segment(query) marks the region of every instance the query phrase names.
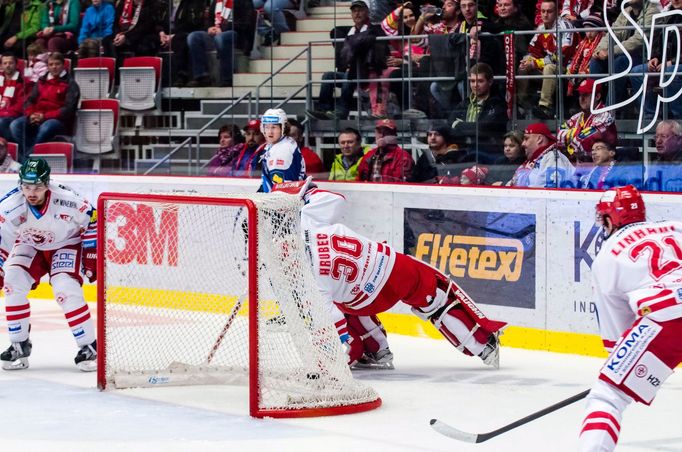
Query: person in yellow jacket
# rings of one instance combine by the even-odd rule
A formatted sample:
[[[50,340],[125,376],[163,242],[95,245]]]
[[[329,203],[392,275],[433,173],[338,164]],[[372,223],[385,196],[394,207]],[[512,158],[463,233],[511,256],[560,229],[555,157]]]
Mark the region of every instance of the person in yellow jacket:
[[[350,127],[341,131],[339,135],[338,140],[340,151],[335,157],[330,170],[329,180],[344,181],[355,181],[358,171],[358,166],[365,153],[369,150],[369,146],[362,146],[360,133],[357,129]]]

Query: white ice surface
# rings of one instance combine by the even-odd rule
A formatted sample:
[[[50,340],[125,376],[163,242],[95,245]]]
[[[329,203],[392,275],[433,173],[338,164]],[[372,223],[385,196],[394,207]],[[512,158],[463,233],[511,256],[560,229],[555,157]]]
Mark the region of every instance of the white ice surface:
[[[383,407],[366,413],[322,418],[283,420],[259,420],[248,417],[247,388],[210,386],[97,391],[95,373],[81,373],[73,364],[76,348],[59,308],[53,301],[39,300],[32,303],[33,349],[29,369],[15,372],[0,371],[0,451],[16,450],[65,451],[87,450],[100,451],[324,451],[574,451],[577,446],[576,438],[582,416],[584,400],[477,446],[463,443],[439,435],[430,428],[429,419],[436,417],[460,429],[475,432],[487,432],[588,388],[595,378],[603,360],[577,356],[503,348],[501,370],[485,367],[477,358],[464,357],[445,342],[391,335],[390,342],[395,358],[395,371],[363,371],[355,375],[372,385],[382,396]],[[619,448],[623,451],[657,450],[682,451],[682,377],[677,373],[668,380],[651,407],[632,405],[625,414]],[[9,344],[3,319],[0,323],[0,348]]]

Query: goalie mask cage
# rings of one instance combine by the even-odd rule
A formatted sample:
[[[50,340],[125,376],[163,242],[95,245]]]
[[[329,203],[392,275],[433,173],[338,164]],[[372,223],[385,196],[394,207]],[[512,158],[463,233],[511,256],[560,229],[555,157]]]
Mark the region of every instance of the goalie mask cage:
[[[297,417],[354,413],[379,407],[382,402],[373,389],[352,378],[342,346],[326,305],[317,288],[300,232],[300,198],[287,194],[194,195],[171,195],[102,193],[98,201],[98,385],[101,389],[177,385],[249,383],[249,413],[255,417]]]

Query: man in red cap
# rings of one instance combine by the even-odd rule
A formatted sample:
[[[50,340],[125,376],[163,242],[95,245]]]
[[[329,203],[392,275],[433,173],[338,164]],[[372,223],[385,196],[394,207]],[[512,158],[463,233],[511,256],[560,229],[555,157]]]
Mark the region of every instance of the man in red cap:
[[[557,135],[558,145],[561,149],[565,149],[569,156],[579,161],[591,161],[590,153],[594,142],[599,139],[615,146],[617,142],[617,131],[614,117],[609,111],[596,114],[591,113],[591,97],[595,81],[591,79],[583,79],[578,88],[579,103],[581,110],[563,123]],[[604,107],[600,90],[597,90],[595,97],[595,109]]]
[[[394,121],[386,119],[376,121],[375,128],[375,139],[376,147],[370,150],[363,158],[358,167],[358,173],[357,180],[361,181],[382,182],[403,182],[411,175],[414,163],[411,155],[400,147],[397,143],[397,127]]]
[[[244,129],[245,144],[243,142],[240,152],[233,162],[233,176],[249,177],[256,176],[260,176],[259,165],[259,151],[264,147],[265,139],[260,129],[260,120],[254,119],[248,122]]]
[[[554,188],[561,187],[567,181],[572,179],[575,169],[567,157],[560,152],[556,145],[556,139],[545,123],[535,123],[529,125],[524,131],[524,136],[522,144],[526,154],[526,161],[518,167],[511,181],[511,186],[526,187],[535,187]]]

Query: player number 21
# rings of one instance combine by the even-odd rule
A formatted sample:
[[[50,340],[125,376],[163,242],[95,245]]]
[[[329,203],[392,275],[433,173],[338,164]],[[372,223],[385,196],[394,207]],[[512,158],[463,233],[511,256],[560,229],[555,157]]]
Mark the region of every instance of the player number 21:
[[[663,244],[672,250],[678,260],[663,260],[664,247],[658,241],[648,240],[642,242],[631,249],[630,256],[635,262],[646,250],[649,250],[649,267],[651,276],[658,281],[666,275],[675,271],[681,267],[679,260],[682,260],[682,248],[673,236],[666,236],[661,240]]]

